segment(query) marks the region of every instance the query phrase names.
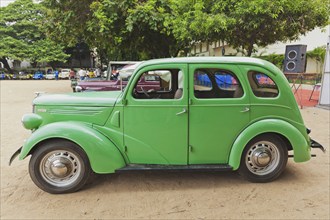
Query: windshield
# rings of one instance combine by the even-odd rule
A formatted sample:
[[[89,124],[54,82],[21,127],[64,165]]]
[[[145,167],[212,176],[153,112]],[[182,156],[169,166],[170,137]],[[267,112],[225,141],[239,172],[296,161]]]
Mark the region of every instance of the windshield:
[[[110,61],[108,65],[107,72],[105,74],[106,80],[116,80],[119,75],[119,71],[125,67],[125,66],[129,65],[133,65],[139,62],[133,61]]]

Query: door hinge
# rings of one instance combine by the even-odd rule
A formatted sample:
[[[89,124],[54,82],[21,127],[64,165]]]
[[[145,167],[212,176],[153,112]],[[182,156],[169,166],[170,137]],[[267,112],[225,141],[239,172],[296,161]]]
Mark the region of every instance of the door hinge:
[[[127,99],[123,99],[122,102],[123,105],[127,105]]]
[[[192,106],[192,99],[190,97],[188,102],[190,106],[191,104]]]
[[[124,148],[125,153],[127,153],[128,149],[126,145]]]
[[[190,144],[189,147],[189,152],[192,152],[193,148]]]

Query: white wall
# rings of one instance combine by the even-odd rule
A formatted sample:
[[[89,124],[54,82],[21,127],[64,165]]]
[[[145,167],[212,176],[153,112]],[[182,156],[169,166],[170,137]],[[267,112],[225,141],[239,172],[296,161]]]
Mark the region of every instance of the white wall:
[[[280,42],[273,44],[261,49],[259,49],[258,54],[263,53],[263,55],[266,55],[274,53],[277,54],[284,54],[285,52],[286,45],[291,45],[302,44],[307,45],[307,51],[310,51],[316,48],[316,47],[325,46],[327,45],[327,39],[330,34],[330,25],[329,25],[322,29],[321,28],[317,28],[312,31],[307,33],[306,36],[301,36],[299,40],[295,41],[287,42]]]

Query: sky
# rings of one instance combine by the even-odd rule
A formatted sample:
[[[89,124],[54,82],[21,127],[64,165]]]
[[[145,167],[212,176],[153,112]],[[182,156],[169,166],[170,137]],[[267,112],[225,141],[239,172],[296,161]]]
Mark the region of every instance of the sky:
[[[0,7],[4,7],[8,5],[8,4],[13,2],[16,0],[0,0]]]

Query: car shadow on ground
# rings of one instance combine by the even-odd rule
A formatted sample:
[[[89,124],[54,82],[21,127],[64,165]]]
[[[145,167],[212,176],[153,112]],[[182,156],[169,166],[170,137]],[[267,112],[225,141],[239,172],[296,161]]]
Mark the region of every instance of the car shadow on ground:
[[[151,191],[180,189],[195,188],[203,188],[208,187],[212,184],[224,182],[230,182],[234,184],[240,183],[243,179],[235,172],[191,172],[187,171],[183,172],[169,171],[132,171],[124,173],[116,174],[94,174],[89,183],[86,185],[85,190],[102,187],[109,188],[107,187],[113,188],[117,191],[131,191],[133,188],[137,191],[141,190],[145,191],[145,186]]]
[[[229,172],[219,172],[209,171],[207,172],[203,171],[197,172],[187,171],[183,172],[175,171],[132,171],[127,173],[103,174],[94,174],[87,185],[85,186],[83,190],[88,190],[97,191],[101,188],[101,191],[127,192],[132,190],[137,192],[142,191],[161,191],[172,190],[195,189],[205,189],[215,187],[227,187],[252,184],[264,184],[262,183],[252,183],[242,178],[237,171]],[[276,180],[271,183],[279,182],[280,184],[299,181],[296,172],[297,172],[296,168],[292,166],[288,166],[277,180]]]

